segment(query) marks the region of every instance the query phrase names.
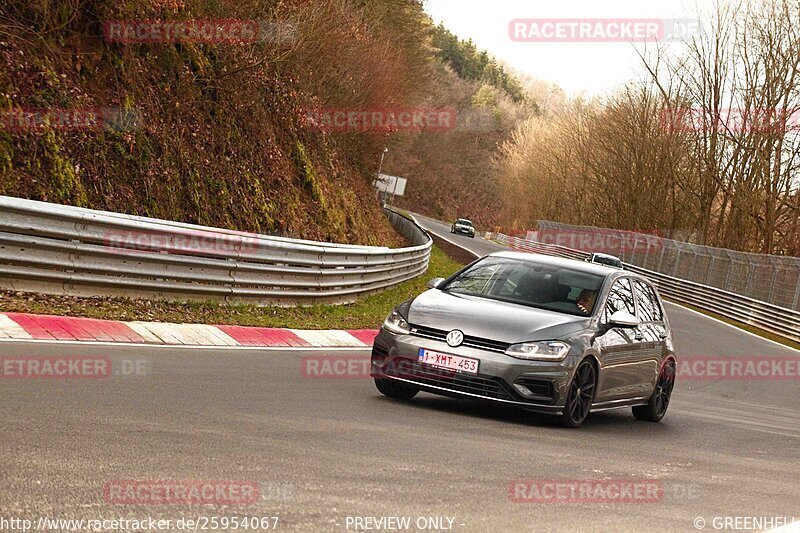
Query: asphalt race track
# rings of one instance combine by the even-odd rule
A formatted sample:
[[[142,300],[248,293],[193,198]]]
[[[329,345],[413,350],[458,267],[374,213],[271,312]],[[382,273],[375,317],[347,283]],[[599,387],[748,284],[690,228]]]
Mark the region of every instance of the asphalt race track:
[[[796,380],[679,380],[668,415],[660,425],[636,421],[628,409],[594,414],[581,430],[560,429],[545,418],[502,408],[424,394],[407,403],[381,397],[367,377],[321,378],[303,376],[302,359],[321,352],[253,349],[217,349],[2,342],[0,356],[102,356],[142,363],[140,372],[101,379],[52,380],[0,379],[0,518],[49,516],[67,519],[132,517],[279,516],[277,530],[332,531],[370,530],[363,519],[358,528],[353,518],[412,517],[443,517],[453,531],[695,531],[698,517],[713,531],[714,517],[800,517],[800,383]],[[123,505],[104,500],[103,487],[112,480],[254,480],[261,488],[258,500],[244,505]],[[667,306],[679,355],[747,357],[798,356],[797,352],[673,305]],[[517,480],[652,480],[665,488],[659,501],[524,503],[510,501],[509,486]],[[449,234],[449,226],[420,217],[424,227],[481,254],[503,248],[493,243]],[[339,356],[368,356],[368,350],[327,352]]]

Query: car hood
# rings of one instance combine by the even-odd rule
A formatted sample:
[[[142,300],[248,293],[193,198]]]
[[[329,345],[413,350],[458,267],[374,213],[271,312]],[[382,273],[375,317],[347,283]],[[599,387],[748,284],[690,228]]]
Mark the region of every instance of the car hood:
[[[454,294],[431,288],[413,300],[408,311],[408,321],[413,325],[430,327],[446,331],[459,328],[465,335],[511,343],[541,340],[558,339],[588,326],[589,320],[584,317],[574,316],[520,305],[460,294]]]

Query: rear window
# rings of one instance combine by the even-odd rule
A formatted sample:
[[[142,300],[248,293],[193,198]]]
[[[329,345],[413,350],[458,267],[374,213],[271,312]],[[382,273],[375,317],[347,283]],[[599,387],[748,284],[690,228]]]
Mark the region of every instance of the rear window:
[[[586,317],[592,313],[604,276],[579,271],[571,269],[540,264],[535,262],[504,258],[489,257],[477,263],[454,278],[440,288],[446,292],[476,296]]]

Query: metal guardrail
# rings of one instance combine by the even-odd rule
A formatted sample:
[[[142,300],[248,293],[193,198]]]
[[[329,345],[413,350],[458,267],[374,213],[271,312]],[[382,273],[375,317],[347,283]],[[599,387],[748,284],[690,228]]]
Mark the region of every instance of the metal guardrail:
[[[691,281],[778,306],[800,311],[800,258],[794,257],[743,252],[680,241],[656,235],[616,229],[571,225],[549,221],[539,220],[537,232],[527,233],[526,239],[580,249],[589,249],[583,242],[588,241],[596,243],[591,249],[600,252],[606,252],[621,258],[624,262],[677,278]]]
[[[428,234],[412,221],[392,211],[386,210],[390,223],[409,241],[409,246],[397,249],[327,243],[262,235],[0,196],[0,287],[5,289],[82,296],[122,296],[158,299],[215,301],[279,305],[330,303],[348,303],[363,295],[375,292],[421,275],[427,270],[432,242]]]
[[[626,269],[645,276],[652,280],[662,294],[675,301],[697,307],[740,322],[761,328],[766,331],[800,342],[800,312],[691,281],[681,279],[626,263],[624,263]],[[487,233],[486,238],[517,249],[530,252],[582,260],[588,257],[589,253],[557,245],[541,243],[495,233]]]

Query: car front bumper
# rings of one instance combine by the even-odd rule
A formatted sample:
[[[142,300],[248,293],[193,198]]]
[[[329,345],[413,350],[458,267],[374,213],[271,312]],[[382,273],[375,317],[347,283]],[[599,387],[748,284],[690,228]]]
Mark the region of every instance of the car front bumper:
[[[580,358],[569,354],[563,361],[530,361],[513,358],[500,352],[464,346],[453,348],[441,341],[411,334],[393,334],[382,327],[373,345],[371,364],[372,377],[397,380],[418,386],[422,390],[441,395],[491,401],[548,414],[560,414],[563,408],[568,385]],[[439,369],[419,362],[419,352],[421,348],[479,360],[478,375]],[[517,386],[526,387],[521,391]]]
[[[454,231],[459,234],[469,235],[470,236],[474,236],[475,232],[472,230],[464,228],[456,227]]]

